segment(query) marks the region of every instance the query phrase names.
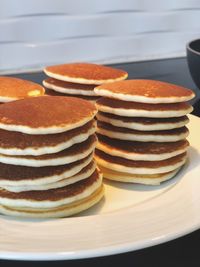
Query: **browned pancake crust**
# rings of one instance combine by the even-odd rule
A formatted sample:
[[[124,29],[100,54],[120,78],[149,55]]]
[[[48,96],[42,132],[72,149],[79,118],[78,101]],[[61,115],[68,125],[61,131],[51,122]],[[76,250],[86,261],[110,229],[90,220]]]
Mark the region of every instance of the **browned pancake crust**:
[[[174,97],[184,97],[193,96],[194,94],[192,90],[184,88],[184,87],[164,82],[152,80],[140,80],[134,79],[136,80],[129,80],[110,83],[105,85],[105,84],[98,87],[98,89],[105,89],[109,91],[114,93],[118,93],[126,95],[137,96],[141,96],[155,98],[161,97],[165,98]]]
[[[89,80],[99,80],[116,79],[125,76],[127,76],[127,72],[123,71],[123,70],[111,68],[106,66],[89,63],[71,63],[69,64],[65,64],[46,67],[45,69],[50,72],[56,74],[73,78],[81,78]]]
[[[177,156],[167,159],[159,161],[138,161],[130,160],[123,158],[109,155],[97,149],[96,150],[96,155],[102,159],[108,162],[108,163],[112,163],[128,167],[147,168],[156,168],[174,165],[175,164],[183,160],[183,159],[186,155],[186,153],[181,154]]]
[[[62,125],[72,125],[78,123],[87,118],[91,118],[96,114],[96,110],[95,106],[91,103],[82,99],[73,97],[61,97],[43,96],[41,97],[28,98],[23,100],[15,101],[11,102],[0,105],[0,123],[11,125],[21,125],[31,127],[33,128],[57,126],[62,127]]]
[[[48,154],[37,156],[10,156],[4,155],[4,157],[12,158],[25,159],[31,159],[40,161],[41,160],[48,160],[65,157],[78,155],[83,153],[89,149],[92,145],[94,145],[97,140],[96,136],[95,135],[91,135],[87,140],[81,143],[76,144],[68,148],[57,153]]]
[[[3,148],[12,148],[25,149],[31,147],[37,148],[46,147],[53,147],[57,145],[58,144],[66,142],[76,136],[86,133],[91,129],[94,124],[94,120],[92,120],[83,126],[70,130],[66,132],[56,134],[40,135],[31,135],[18,132],[7,131],[5,130],[0,129],[0,147]]]
[[[102,129],[108,130],[114,132],[118,132],[126,134],[144,135],[155,135],[155,136],[159,135],[174,136],[172,135],[178,136],[176,135],[184,134],[188,133],[188,128],[184,126],[184,127],[168,130],[144,131],[135,130],[127,128],[126,128],[114,126],[110,124],[104,122],[98,121],[98,127]]]
[[[143,142],[118,140],[103,136],[103,135],[98,134],[98,138],[100,143],[105,145],[111,150],[116,149],[121,151],[125,153],[149,154],[159,154],[170,153],[175,151],[184,149],[189,146],[189,142],[186,139],[181,141],[173,142],[160,143],[156,142]]]
[[[188,117],[186,116],[170,118],[155,118],[137,117],[128,117],[116,115],[108,113],[98,111],[100,112],[97,112],[101,115],[110,119],[112,119],[120,121],[127,123],[138,123],[146,125],[155,125],[160,123],[165,124],[170,123],[174,123],[174,124],[182,122],[188,120]]]
[[[91,154],[85,158],[75,162],[69,164],[56,166],[38,167],[39,168],[34,167],[30,167],[13,165],[0,163],[0,180],[16,181],[27,180],[34,180],[41,179],[47,177],[49,177],[55,175],[60,175],[66,171],[66,170],[70,170],[74,168],[78,165],[84,163],[91,155]]]
[[[40,96],[44,95],[45,91],[43,87],[40,85],[36,83],[29,81],[17,78],[11,77],[1,76],[0,79],[0,96],[3,97],[8,97],[12,98],[21,99],[33,96],[35,95],[30,95],[30,93],[34,91],[38,91],[36,96]]]
[[[46,89],[46,95],[53,96],[59,96],[68,97],[72,97],[73,95],[73,94],[68,94],[62,93],[52,90]],[[91,101],[95,101],[99,99],[101,97],[96,96],[92,96],[78,95],[74,95],[75,96],[73,97],[81,98],[85,100]]]
[[[190,108],[192,106],[187,103],[183,102],[184,103],[180,103],[160,104],[153,104],[141,103],[137,102],[125,101],[114,99],[103,97],[97,101],[97,104],[100,106],[106,106],[117,109],[133,109],[138,110],[157,111],[173,111],[173,110],[177,111],[182,110],[186,110]]]
[[[99,174],[97,170],[95,170],[93,174],[88,178],[80,181],[73,184],[71,184],[61,188],[47,190],[39,191],[33,191],[17,192],[17,193],[4,190],[0,190],[0,198],[19,199],[24,199],[36,201],[43,201],[47,200],[54,201],[60,200],[64,198],[69,198],[79,194],[83,192],[86,188],[90,186],[94,183],[99,179]]]
[[[60,87],[64,89],[75,89],[80,90],[93,91],[96,86],[97,85],[92,85],[82,84],[74,83],[63,81],[58,80],[53,78],[48,78],[44,81],[47,83],[51,85],[54,85]]]

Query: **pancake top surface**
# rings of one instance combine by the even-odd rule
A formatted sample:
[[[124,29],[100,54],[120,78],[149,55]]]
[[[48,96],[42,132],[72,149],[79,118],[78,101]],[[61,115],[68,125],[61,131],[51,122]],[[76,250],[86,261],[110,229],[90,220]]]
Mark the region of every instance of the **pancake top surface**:
[[[121,80],[125,79],[128,75],[125,71],[105,66],[89,63],[69,63],[71,64],[66,64],[50,66],[45,68],[44,71],[48,76],[62,80],[71,82],[75,82],[87,84],[100,84],[117,80]]]
[[[11,77],[1,76],[0,79],[0,96],[1,102],[8,102],[14,100],[26,98],[31,97],[41,96],[44,95],[45,91],[43,87],[40,85],[33,82],[17,78]]]
[[[62,132],[81,126],[86,123],[90,120],[95,116],[97,111],[94,105],[89,102],[79,98],[69,97],[61,97],[43,96],[41,97],[24,99],[4,104],[0,106],[0,128],[7,130],[17,131],[30,134],[40,134],[57,133]]]
[[[95,92],[99,95],[104,96],[111,97],[127,101],[131,101],[151,103],[170,103],[181,102],[186,101],[192,99],[195,95],[192,90],[184,88],[184,87],[164,82],[152,80],[139,80],[135,79],[137,80],[132,80],[120,81],[102,85],[95,88]]]

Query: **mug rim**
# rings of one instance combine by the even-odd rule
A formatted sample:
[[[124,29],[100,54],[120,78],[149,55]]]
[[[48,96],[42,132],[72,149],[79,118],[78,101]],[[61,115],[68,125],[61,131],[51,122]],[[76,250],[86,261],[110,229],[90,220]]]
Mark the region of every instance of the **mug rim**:
[[[186,48],[187,46],[187,49],[196,54],[200,56],[200,52],[195,50],[192,48],[191,49],[191,44],[195,42],[199,41],[200,44],[200,39],[195,39],[187,43]]]

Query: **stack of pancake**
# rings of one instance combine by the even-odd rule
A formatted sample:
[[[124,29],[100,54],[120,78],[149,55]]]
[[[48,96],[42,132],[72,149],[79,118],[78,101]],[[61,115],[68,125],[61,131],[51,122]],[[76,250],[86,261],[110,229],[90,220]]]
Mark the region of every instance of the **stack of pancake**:
[[[97,115],[98,124],[97,131],[99,140],[96,151],[96,156],[97,162],[105,177],[109,179],[124,182],[129,182],[156,185],[173,177],[186,162],[188,143],[186,139],[188,132],[186,125],[189,121],[186,115],[193,110],[192,106],[185,102],[193,98],[194,94],[191,90],[171,84],[158,81],[148,80],[129,80],[102,85],[95,88],[95,92],[102,97],[97,102],[97,107],[99,111]]]
[[[96,121],[93,119],[97,111],[93,104],[82,99],[75,98],[43,96],[44,97],[31,98],[10,102],[0,106],[0,203],[0,213],[11,215],[31,217],[62,217],[72,215],[89,208],[100,200],[103,195],[102,177],[96,166],[93,156],[95,146],[97,140],[95,135],[96,125]]]
[[[87,100],[95,102],[98,98],[95,93],[94,90],[95,87],[102,84],[126,79],[128,75],[125,71],[105,66],[89,63],[73,63],[69,64],[65,64],[46,67],[44,71],[50,78],[43,80],[43,85],[47,88],[46,92],[48,95],[52,95],[69,96],[69,95],[83,98]]]
[[[17,78],[4,76],[0,76],[0,103],[3,103],[31,97],[36,97],[44,95],[45,91],[43,87],[40,85],[33,82]]]

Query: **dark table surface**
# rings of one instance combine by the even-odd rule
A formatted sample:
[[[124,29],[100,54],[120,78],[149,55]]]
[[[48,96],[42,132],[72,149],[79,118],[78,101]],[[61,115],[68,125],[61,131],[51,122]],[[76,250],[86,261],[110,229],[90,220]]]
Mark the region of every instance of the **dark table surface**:
[[[200,266],[200,229],[188,235],[166,243],[137,251],[117,255],[83,260],[76,260],[53,262],[43,262],[9,261],[0,261],[0,267],[7,267],[11,266],[22,267],[28,266],[47,267],[55,267],[70,266],[74,267],[89,266],[121,266],[125,264],[127,266],[147,266],[151,267],[162,266],[162,267],[169,266],[183,266],[181,267],[189,266],[191,267],[196,266]],[[129,74],[129,78],[138,78],[155,79],[175,83],[193,89],[196,93],[197,96],[193,103],[195,107],[194,114],[200,116],[200,105],[195,104],[200,97],[200,90],[197,89],[190,76],[185,58],[180,58],[178,59],[169,59],[136,63],[118,64],[114,67],[125,69]],[[43,73],[30,73],[26,74],[12,75],[16,76],[41,83],[41,82],[45,76]]]

